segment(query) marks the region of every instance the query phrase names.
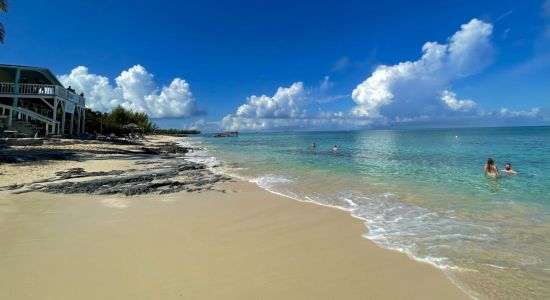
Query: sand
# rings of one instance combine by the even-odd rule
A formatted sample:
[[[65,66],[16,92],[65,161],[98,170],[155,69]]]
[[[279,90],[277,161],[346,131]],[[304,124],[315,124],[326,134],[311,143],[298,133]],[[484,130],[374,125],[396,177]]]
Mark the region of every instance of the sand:
[[[29,183],[39,179],[54,177],[56,172],[62,171],[71,168],[83,168],[90,172],[117,170],[123,170],[131,168],[137,169],[140,167],[134,164],[136,158],[121,154],[103,154],[113,150],[124,151],[135,151],[141,147],[141,145],[122,145],[103,143],[97,143],[94,141],[71,143],[72,140],[60,140],[60,144],[47,144],[39,147],[21,146],[12,148],[23,151],[31,149],[39,149],[45,151],[65,150],[72,151],[80,151],[84,153],[94,152],[93,157],[85,159],[73,160],[62,160],[54,161],[50,160],[30,162],[16,164],[10,163],[0,163],[0,186],[15,184]],[[172,136],[148,136],[144,144],[149,145],[156,143],[174,142],[182,139]]]
[[[346,212],[309,203],[304,203],[272,194],[251,183],[236,180],[218,184],[218,191],[134,196],[56,195],[40,193],[12,194],[8,191],[0,192],[0,299],[469,299],[439,270],[430,265],[414,261],[401,253],[380,248],[360,235],[367,230],[362,221],[351,217]],[[110,169],[107,165],[120,167],[123,162],[107,159],[94,162],[96,168]]]

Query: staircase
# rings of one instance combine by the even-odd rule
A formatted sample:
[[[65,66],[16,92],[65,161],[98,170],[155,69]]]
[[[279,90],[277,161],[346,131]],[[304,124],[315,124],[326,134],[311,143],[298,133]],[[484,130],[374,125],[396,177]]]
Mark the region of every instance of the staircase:
[[[8,129],[10,130],[17,131],[24,134],[28,137],[34,137],[36,133],[37,133],[43,128],[40,126],[38,126],[29,122],[27,122],[20,120],[15,120],[12,122],[12,126]]]
[[[7,126],[8,122],[8,116],[6,115],[0,115],[0,132],[1,132],[6,129],[7,129],[8,125]]]
[[[55,121],[51,118],[34,111],[20,107],[14,107],[2,104],[0,104],[0,108],[3,108],[4,110],[13,111],[17,112],[21,120],[17,120],[12,120],[12,126],[7,129],[12,130],[18,131],[26,134],[30,136],[33,136],[39,131],[47,135],[51,133],[58,133],[60,129],[60,122]],[[8,121],[6,118],[3,122],[4,131],[7,126]],[[45,124],[49,128],[47,129],[41,130]],[[31,123],[23,121],[22,120],[27,120]]]

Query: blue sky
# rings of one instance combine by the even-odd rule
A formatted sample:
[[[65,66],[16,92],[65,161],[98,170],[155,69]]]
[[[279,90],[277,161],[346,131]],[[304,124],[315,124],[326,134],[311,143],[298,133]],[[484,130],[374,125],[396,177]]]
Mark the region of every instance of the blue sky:
[[[0,62],[5,63],[47,66],[66,83],[85,91],[91,108],[107,110],[118,104],[150,113],[162,127],[196,127],[206,130],[230,129],[249,130],[281,130],[350,129],[376,127],[529,125],[550,124],[550,1],[417,1],[218,1],[54,1],[11,1],[9,14],[0,17],[7,30],[6,44],[0,46]],[[423,49],[426,42],[438,42],[432,46]]]

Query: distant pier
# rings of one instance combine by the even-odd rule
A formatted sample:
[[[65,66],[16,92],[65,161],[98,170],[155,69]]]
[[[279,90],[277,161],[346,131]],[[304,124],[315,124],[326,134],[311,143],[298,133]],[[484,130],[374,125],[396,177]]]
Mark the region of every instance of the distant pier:
[[[237,137],[239,135],[238,131],[228,131],[226,132],[216,133],[211,136],[213,137]]]

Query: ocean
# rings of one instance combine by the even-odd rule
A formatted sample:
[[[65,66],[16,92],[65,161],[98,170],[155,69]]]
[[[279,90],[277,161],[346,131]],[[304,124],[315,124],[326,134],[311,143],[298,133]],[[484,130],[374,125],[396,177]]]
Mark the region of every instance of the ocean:
[[[187,139],[194,145],[205,149],[189,154],[192,159],[207,163],[212,169],[250,181],[271,192],[296,199],[345,210],[366,223],[364,237],[382,247],[404,252],[412,258],[441,268],[451,280],[474,298],[487,299],[550,299],[550,127],[516,127],[509,128],[424,129],[329,132],[250,133],[230,138],[213,138],[206,136]],[[503,175],[497,178],[485,176],[482,171],[485,163],[490,156],[501,170],[507,161],[519,172],[515,175]],[[331,151],[334,145],[340,145],[337,152]]]

